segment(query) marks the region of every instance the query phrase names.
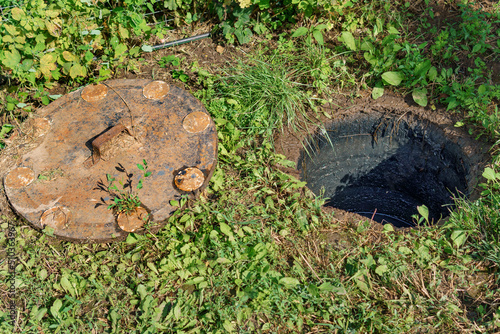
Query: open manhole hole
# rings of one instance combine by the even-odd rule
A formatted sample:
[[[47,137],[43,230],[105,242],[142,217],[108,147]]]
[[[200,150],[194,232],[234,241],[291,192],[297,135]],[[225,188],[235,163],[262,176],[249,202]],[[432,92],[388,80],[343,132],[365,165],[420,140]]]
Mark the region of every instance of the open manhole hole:
[[[298,166],[301,177],[315,194],[329,198],[325,205],[362,215],[381,223],[390,223],[397,227],[412,227],[416,223],[412,215],[418,215],[417,206],[425,205],[429,210],[429,220],[435,222],[449,215],[454,203],[453,196],[469,196],[473,193],[485,156],[478,142],[472,139],[463,131],[455,129],[451,123],[444,129],[428,120],[409,115],[389,115],[377,112],[370,113],[358,113],[329,124],[326,129],[317,133],[307,143],[298,160]]]

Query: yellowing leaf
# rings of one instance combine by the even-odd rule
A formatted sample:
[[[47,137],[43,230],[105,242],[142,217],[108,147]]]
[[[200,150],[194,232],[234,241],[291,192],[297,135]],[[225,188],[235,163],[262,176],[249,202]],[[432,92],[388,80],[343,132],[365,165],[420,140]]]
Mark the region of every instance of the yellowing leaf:
[[[23,10],[19,8],[16,7],[11,10],[11,15],[14,20],[19,21],[26,16]]]
[[[48,20],[44,20],[47,31],[51,34],[51,35],[55,37],[59,37],[61,33],[61,21],[58,19],[50,21]]]
[[[11,37],[13,36],[8,35],[4,35],[2,39],[4,43],[13,43],[14,41],[15,40]]]
[[[17,29],[16,28],[16,27],[11,25],[5,24],[4,27],[10,35],[16,36],[20,34],[19,30]]]
[[[50,72],[56,69],[57,67],[55,63],[56,60],[53,54],[45,54],[40,60],[40,69],[43,74],[47,76],[51,76]]]
[[[13,69],[15,69],[20,62],[21,60],[21,56],[19,52],[15,49],[12,51],[5,51],[4,54],[5,59],[3,59],[2,63],[7,67]]]
[[[26,42],[26,37],[24,36],[17,36],[14,40],[16,43],[23,44]]]
[[[67,61],[74,61],[78,60],[78,58],[70,52],[68,51],[64,51],[62,54],[63,58]]]
[[[86,73],[86,68],[79,64],[75,64],[71,67],[69,75],[73,78],[77,78],[75,77],[80,76],[85,77],[87,72]]]
[[[61,11],[53,10],[47,10],[44,12],[46,16],[53,18],[58,16],[60,12]]]
[[[129,31],[121,25],[119,25],[119,33],[123,40],[124,39],[128,39],[129,37]]]

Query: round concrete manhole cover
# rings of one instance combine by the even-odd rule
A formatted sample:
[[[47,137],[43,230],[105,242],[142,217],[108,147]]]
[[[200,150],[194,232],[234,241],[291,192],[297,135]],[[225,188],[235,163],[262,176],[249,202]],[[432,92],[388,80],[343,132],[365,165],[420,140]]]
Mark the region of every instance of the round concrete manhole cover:
[[[40,135],[33,140],[39,140],[39,145],[21,157],[17,166],[4,177],[5,190],[12,207],[38,229],[52,227],[55,236],[70,240],[103,242],[122,238],[129,232],[139,230],[146,222],[158,227],[176,210],[169,203],[184,194],[197,194],[207,185],[216,165],[217,157],[217,135],[214,123],[201,103],[186,91],[161,81],[139,80],[114,80],[86,87],[62,97],[39,112],[39,122],[34,123],[44,125]],[[136,195],[141,204],[133,213],[138,217],[123,217],[123,213],[109,208],[119,191]],[[110,191],[109,186],[112,179],[119,190]],[[143,165],[146,161],[148,176],[138,165]]]

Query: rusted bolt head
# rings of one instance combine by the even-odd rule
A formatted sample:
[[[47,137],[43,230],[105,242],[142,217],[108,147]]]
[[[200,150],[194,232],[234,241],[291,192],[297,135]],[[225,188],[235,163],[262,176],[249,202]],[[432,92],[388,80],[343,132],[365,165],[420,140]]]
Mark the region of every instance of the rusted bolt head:
[[[45,118],[37,118],[33,120],[34,124],[34,128],[35,136],[39,137],[44,135],[49,131],[51,126],[49,120]]]
[[[54,229],[62,229],[70,220],[71,213],[69,209],[65,207],[60,206],[56,206],[45,211],[42,215],[40,219],[40,223],[43,227],[48,226]]]
[[[187,132],[194,133],[198,133],[203,131],[209,126],[210,122],[210,118],[206,113],[198,111],[196,111],[189,114],[184,118],[183,123],[183,127]]]
[[[25,167],[18,167],[10,172],[5,179],[5,186],[10,188],[14,188],[16,189],[25,187],[31,183],[32,183],[35,178],[35,174],[33,170],[29,168]]]
[[[84,88],[81,94],[81,96],[85,101],[90,102],[94,102],[98,101],[102,99],[107,95],[108,89],[104,84],[98,84],[96,85],[90,85]]]
[[[180,171],[175,177],[174,180],[176,187],[181,190],[187,192],[193,191],[201,187],[204,183],[205,179],[203,172],[197,168],[193,167],[189,167]]]
[[[129,214],[122,213],[118,214],[117,221],[118,224],[121,229],[127,232],[133,232],[140,228],[145,224],[148,219],[148,213],[146,209],[142,207],[138,207],[133,213]]]
[[[161,81],[153,81],[145,86],[143,89],[143,94],[147,99],[158,100],[162,98],[166,95],[167,95],[170,89],[169,85],[165,82]]]

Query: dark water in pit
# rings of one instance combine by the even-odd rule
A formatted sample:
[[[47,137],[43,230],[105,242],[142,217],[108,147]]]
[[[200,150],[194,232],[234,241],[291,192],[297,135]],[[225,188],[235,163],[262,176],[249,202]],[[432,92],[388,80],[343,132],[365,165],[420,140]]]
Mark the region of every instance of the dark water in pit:
[[[327,130],[328,137],[324,133],[316,135],[308,144],[308,155],[305,151],[298,162],[302,178],[315,194],[320,194],[323,187],[325,197],[331,198],[325,205],[357,213],[382,223],[391,223],[398,227],[414,226],[412,215],[418,214],[417,206],[425,204],[429,209],[429,217],[435,221],[448,215],[453,203],[453,196],[459,193],[466,194],[466,176],[468,171],[461,158],[462,152],[458,145],[448,140],[437,126],[414,119],[404,120],[377,115],[365,114],[354,119],[334,123]]]

